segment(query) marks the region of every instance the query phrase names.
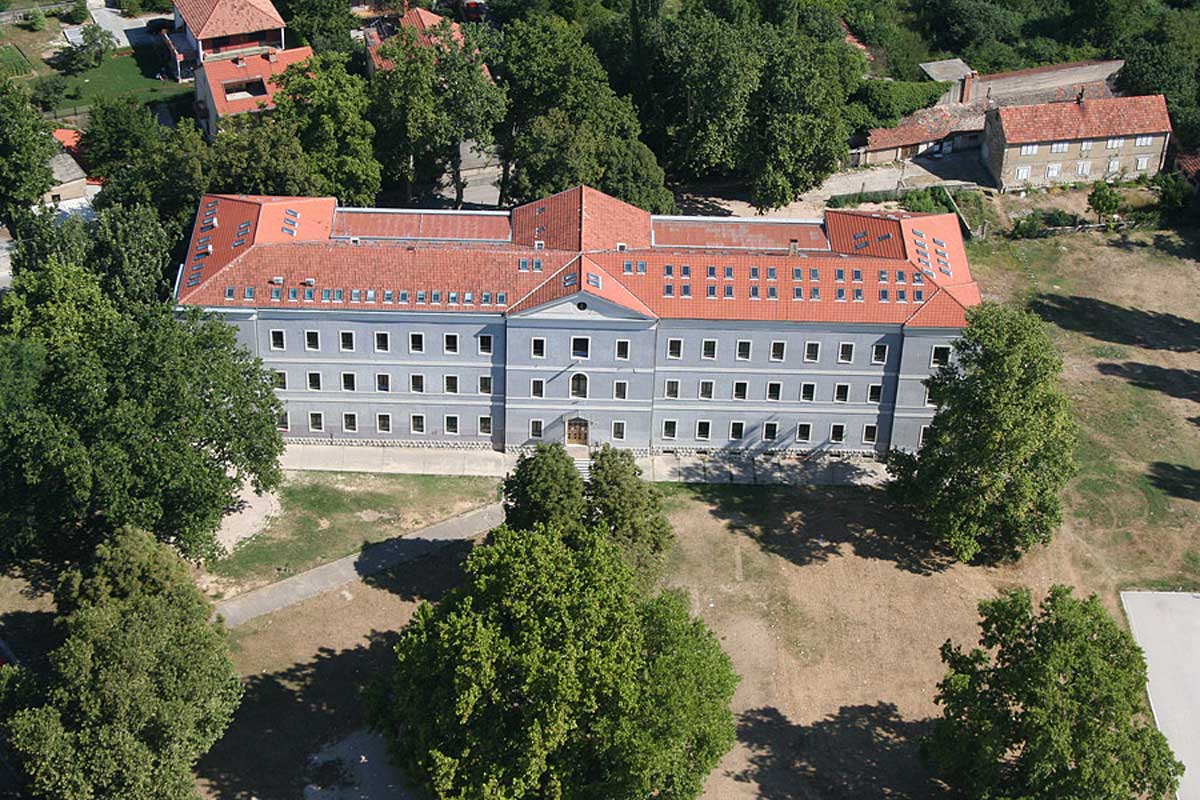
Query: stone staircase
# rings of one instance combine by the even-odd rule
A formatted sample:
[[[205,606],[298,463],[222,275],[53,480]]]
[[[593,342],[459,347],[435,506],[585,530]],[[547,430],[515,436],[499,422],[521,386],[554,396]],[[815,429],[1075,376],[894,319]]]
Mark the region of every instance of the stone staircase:
[[[576,468],[579,472],[585,482],[590,478],[590,458],[574,458],[573,461]]]

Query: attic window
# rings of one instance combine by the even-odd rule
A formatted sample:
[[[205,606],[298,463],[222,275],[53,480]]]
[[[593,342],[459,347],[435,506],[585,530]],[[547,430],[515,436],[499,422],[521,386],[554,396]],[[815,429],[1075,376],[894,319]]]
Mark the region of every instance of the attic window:
[[[400,290],[399,295],[398,302],[402,304],[407,304],[409,301],[409,292],[406,290]]]
[[[534,250],[543,250],[545,246],[544,241],[540,240],[536,240],[534,243]]]
[[[465,292],[463,296],[463,303],[466,305],[472,305],[474,302],[474,296],[472,292]]]
[[[297,226],[297,221],[292,218],[285,218],[282,223],[286,226],[293,227],[293,228]]]
[[[944,248],[947,246],[945,242],[935,237],[932,240],[936,246]]]
[[[453,305],[458,305],[458,292],[448,292],[448,304]]]
[[[285,215],[297,219],[301,216],[298,211],[291,209],[285,209]]]
[[[208,232],[212,230],[217,227],[214,219],[214,222],[206,225],[202,225],[200,229],[201,232]]]
[[[691,297],[691,285],[686,283],[681,285],[681,296],[687,298]]]
[[[491,292],[483,292],[481,295],[481,305],[491,305]]]
[[[914,302],[919,303],[924,303],[924,290],[918,289],[913,291],[914,297]]]
[[[529,260],[524,258],[519,259],[518,266],[519,271],[528,271],[529,267]]]
[[[920,271],[916,271],[913,275],[913,283],[918,285],[924,283],[924,274]]]
[[[949,277],[952,277],[952,272],[948,269],[943,267],[939,267],[939,271]]]
[[[939,249],[935,249],[935,254],[943,258],[947,258],[949,257],[946,251]]]
[[[889,232],[890,233],[885,233],[878,236],[877,239],[878,242],[882,242],[888,240],[892,238],[893,234]]]
[[[285,226],[281,228],[281,231],[286,234],[294,237],[296,235],[296,231],[293,229]]]
[[[623,274],[633,274],[633,261],[625,261],[623,265]]]
[[[227,286],[225,289],[225,300],[233,300],[235,296],[235,288],[231,286]]]
[[[365,302],[371,303],[375,302],[376,298],[376,290],[372,289],[368,289],[365,293]]]
[[[917,237],[924,238],[925,234],[922,232],[914,228],[912,231],[913,235]]]
[[[647,268],[647,263],[644,261],[637,261],[637,270],[638,274],[646,274]]]
[[[205,244],[211,241],[211,236],[204,236],[197,239],[197,244]]]
[[[507,296],[505,292],[497,293],[496,300],[497,305],[507,305]]]
[[[596,288],[601,288],[601,277],[597,274],[588,272],[586,278],[587,284]]]
[[[206,203],[205,208],[215,208],[218,204],[218,200],[214,199]]]
[[[859,242],[854,244],[854,249],[857,251],[870,246],[870,242],[866,240]]]
[[[664,297],[674,297],[674,284],[665,284],[663,288],[663,293]]]
[[[421,304],[426,304],[426,293],[423,289],[416,292],[416,303]]]
[[[623,242],[619,242],[615,245],[618,252],[624,252],[627,248],[627,244]]]
[[[239,231],[250,228],[252,223],[249,220],[239,223],[238,228]]]
[[[243,238],[235,240],[232,244],[232,247],[235,248],[239,247],[245,244],[246,240]]]
[[[254,287],[249,286],[244,288],[244,299],[249,300],[254,300]]]
[[[194,254],[194,261],[199,261],[204,259],[208,257],[209,253],[208,251],[205,251]]]
[[[940,266],[947,267],[947,268],[951,265],[946,260],[939,258],[937,260]]]
[[[431,304],[441,304],[441,293],[439,290],[431,291]]]
[[[856,241],[863,240],[868,238],[868,233],[864,230],[853,234],[853,239]]]
[[[542,259],[534,259],[532,263],[533,271],[537,272],[541,272],[543,268]]]
[[[572,272],[564,275],[562,280],[563,286],[571,286],[577,284],[577,274]]]

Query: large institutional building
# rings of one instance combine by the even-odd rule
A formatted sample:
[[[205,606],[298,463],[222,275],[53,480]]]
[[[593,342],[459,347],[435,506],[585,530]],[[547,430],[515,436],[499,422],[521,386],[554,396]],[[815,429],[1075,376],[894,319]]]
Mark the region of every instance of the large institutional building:
[[[175,290],[179,304],[213,310],[238,327],[241,340],[272,369],[286,411],[279,425],[290,440],[517,449],[543,442],[618,446],[643,451],[883,451],[891,447],[915,450],[933,413],[922,381],[952,357],[951,344],[965,324],[965,309],[979,302],[955,215],[829,211],[819,220],[655,216],[584,186],[503,212],[338,208],[334,199],[205,195]]]

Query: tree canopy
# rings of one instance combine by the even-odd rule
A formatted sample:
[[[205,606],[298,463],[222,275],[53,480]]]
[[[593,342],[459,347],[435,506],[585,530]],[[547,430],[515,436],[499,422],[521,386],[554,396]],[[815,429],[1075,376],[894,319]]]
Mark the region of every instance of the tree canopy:
[[[672,528],[662,511],[663,495],[657,486],[644,480],[631,451],[615,449],[607,444],[593,454],[585,490],[587,506],[587,524],[607,532],[643,587],[647,587],[661,572],[665,556],[674,536]]]
[[[698,796],[706,776],[734,741],[734,724],[729,704],[738,679],[710,630],[689,617],[685,601],[676,594],[638,601],[629,570],[603,532],[580,528],[568,534],[539,524],[529,531],[500,528],[466,559],[464,582],[435,608],[424,604],[399,638],[394,670],[372,688],[367,700],[371,721],[388,739],[394,756],[438,798],[498,797],[511,798],[681,799]]]
[[[1176,761],[1165,738],[1156,728],[1144,700],[1147,680],[1144,658],[1131,637],[1116,624],[1095,595],[1084,601],[1074,597],[1069,587],[1055,585],[1035,612],[1028,589],[1011,589],[998,598],[980,603],[981,647],[967,651],[947,641],[940,651],[948,672],[938,687],[937,703],[944,709],[925,745],[928,756],[952,788],[971,798],[1060,798],[1064,800],[1163,800],[1173,796],[1184,767]]]
[[[1038,543],[1047,543],[1061,520],[1060,492],[1075,472],[1074,451],[1076,434],[1067,399],[1057,384],[1062,363],[1040,320],[1027,312],[992,303],[985,303],[967,311],[968,327],[954,345],[956,360],[942,367],[926,384],[937,409],[918,455],[894,451],[887,457],[893,496],[912,510],[934,538],[945,544],[960,560],[1014,558]]]
[[[143,532],[122,529],[108,542],[100,545],[86,568],[67,572],[56,597],[63,614],[56,622],[66,641],[49,655],[50,669],[38,675],[25,668],[0,668],[0,728],[27,778],[29,791],[40,800],[89,800],[106,797],[134,800],[191,800],[198,797],[192,766],[222,735],[240,701],[243,687],[229,657],[223,629],[209,621],[211,609],[178,556]]]
[[[16,218],[36,203],[54,184],[49,162],[59,147],[51,135],[51,128],[14,81],[0,80],[0,151],[0,224],[11,227]]]
[[[569,529],[580,526],[584,522],[586,507],[584,499],[582,478],[562,443],[539,444],[531,454],[521,453],[512,473],[505,479],[503,487],[506,524],[513,529],[526,530],[540,523],[559,529]]]
[[[309,44],[316,53],[333,52],[349,53],[353,46],[350,32],[360,27],[360,22],[351,10],[348,4],[339,0],[281,0],[279,7],[280,14],[287,22],[288,45],[292,47],[302,44]]]
[[[211,192],[298,196],[312,196],[319,193],[319,182],[305,153],[295,126],[272,115],[246,114],[232,117],[222,122],[220,133],[212,144],[208,158],[207,191]]]

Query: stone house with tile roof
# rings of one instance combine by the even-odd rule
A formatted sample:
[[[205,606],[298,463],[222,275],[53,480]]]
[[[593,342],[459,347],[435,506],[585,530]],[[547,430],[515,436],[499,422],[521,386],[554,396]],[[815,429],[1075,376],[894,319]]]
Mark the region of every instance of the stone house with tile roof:
[[[981,157],[998,185],[1003,190],[1150,176],[1162,170],[1172,129],[1163,95],[1092,99],[1080,98],[1073,102],[1003,107],[989,112],[985,124],[985,134]]]
[[[813,220],[655,216],[585,186],[502,212],[339,208],[334,199],[205,195],[175,287],[176,303],[216,312],[238,328],[241,341],[271,369],[286,410],[278,423],[288,440],[517,450],[550,440],[591,447],[605,443],[638,451],[881,452],[893,447],[915,450],[932,415],[923,381],[952,355],[952,344],[979,298],[954,215],[833,211]]]
[[[271,49],[282,50],[285,45],[285,22],[270,0],[174,0],[174,28],[161,32],[168,55],[168,70],[176,80],[189,80],[198,66],[208,61],[264,53]]]
[[[239,55],[229,59],[210,60],[199,65],[195,72],[195,110],[198,121],[207,138],[211,140],[217,135],[221,119],[240,114],[270,111],[275,107],[273,98],[279,87],[275,79],[291,66],[308,60],[314,54],[310,46],[278,51],[271,49],[257,54]]]

